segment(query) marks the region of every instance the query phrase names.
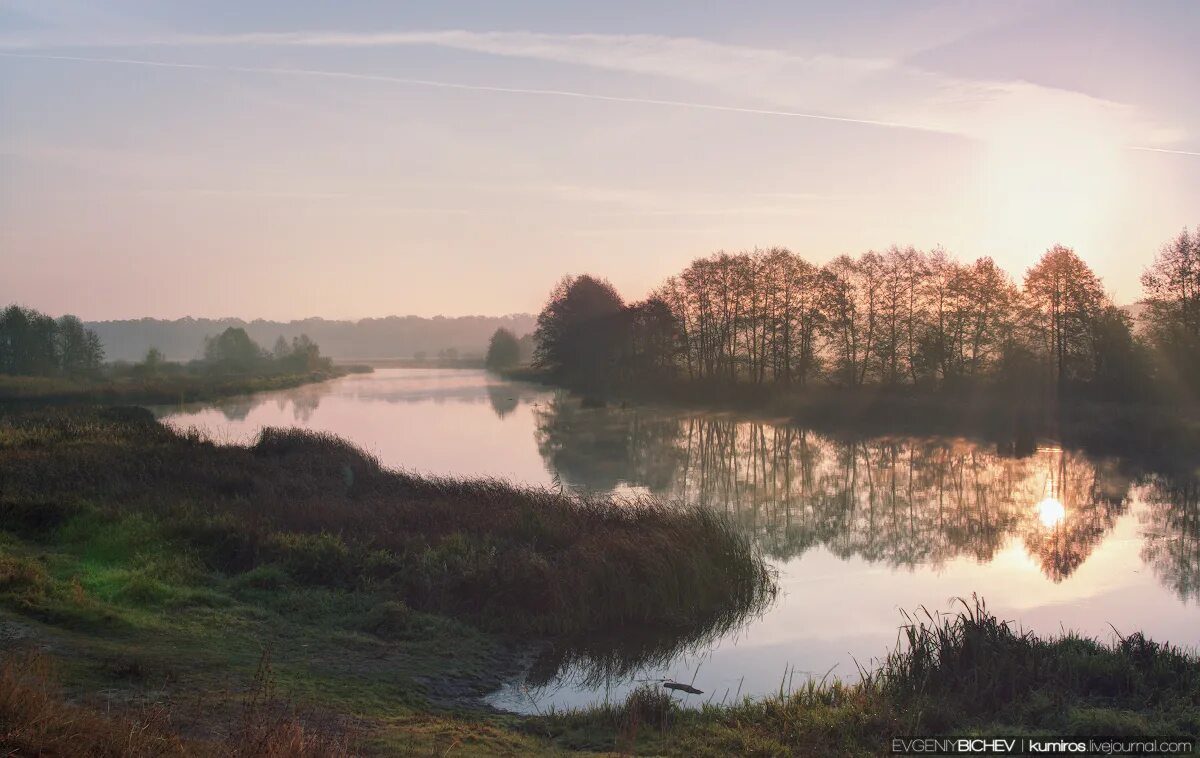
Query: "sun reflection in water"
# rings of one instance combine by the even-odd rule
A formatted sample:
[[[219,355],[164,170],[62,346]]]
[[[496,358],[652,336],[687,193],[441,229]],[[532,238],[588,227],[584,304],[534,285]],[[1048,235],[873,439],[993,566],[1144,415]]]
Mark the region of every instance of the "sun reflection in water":
[[[1043,526],[1047,528],[1053,528],[1063,521],[1065,517],[1065,507],[1057,498],[1051,497],[1047,497],[1036,505],[1039,519]]]

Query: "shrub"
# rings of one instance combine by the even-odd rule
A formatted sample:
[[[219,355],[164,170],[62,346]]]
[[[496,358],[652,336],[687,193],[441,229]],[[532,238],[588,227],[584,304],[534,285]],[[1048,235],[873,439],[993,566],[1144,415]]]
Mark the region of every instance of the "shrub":
[[[289,577],[283,569],[273,563],[256,567],[244,573],[237,575],[233,581],[234,590],[250,589],[255,590],[278,591],[289,585]]]
[[[34,559],[9,555],[0,555],[0,592],[16,594],[27,596],[41,596],[49,585],[49,578],[44,568]]]
[[[403,601],[386,601],[377,605],[367,613],[362,623],[363,630],[385,639],[405,638],[414,619],[414,613]]]
[[[302,583],[329,586],[344,586],[353,584],[356,578],[355,562],[349,548],[340,538],[329,534],[318,534],[285,533],[271,535],[266,548],[278,561],[288,575]]]

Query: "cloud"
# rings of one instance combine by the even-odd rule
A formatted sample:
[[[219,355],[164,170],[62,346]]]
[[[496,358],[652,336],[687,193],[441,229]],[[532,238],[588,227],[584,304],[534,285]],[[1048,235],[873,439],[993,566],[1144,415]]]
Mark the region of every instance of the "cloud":
[[[564,97],[634,104],[644,104],[704,110],[808,119],[917,130],[938,131],[937,127],[912,123],[902,123],[824,114],[666,99],[618,96],[570,90],[496,86],[371,74],[298,68],[270,67],[254,67],[172,62],[140,59],[0,52],[1,57],[67,61],[217,71],[336,78],[472,91],[527,95]]]
[[[213,66],[225,70],[342,77],[414,85],[516,94],[569,97],[926,130],[986,140],[1017,122],[1077,125],[1116,145],[1165,146],[1184,138],[1183,130],[1154,122],[1130,106],[1078,92],[1021,81],[982,81],[950,76],[886,58],[835,56],[735,45],[694,38],[639,34],[553,34],[519,31],[434,30],[369,33],[345,32],[261,32],[213,35],[175,34],[134,37],[0,37],[0,49],[34,51],[65,48],[199,47],[376,48],[426,46],[604,70],[699,85],[720,94],[721,102],[610,95],[573,90],[510,87],[298,68]],[[79,57],[68,59],[204,68],[211,66],[120,58]]]

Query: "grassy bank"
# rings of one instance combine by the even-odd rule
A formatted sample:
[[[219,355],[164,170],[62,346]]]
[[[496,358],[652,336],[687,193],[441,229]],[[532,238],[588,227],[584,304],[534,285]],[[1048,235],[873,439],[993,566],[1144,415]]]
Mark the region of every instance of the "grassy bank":
[[[561,745],[607,750],[610,746],[646,754],[695,755],[872,755],[886,753],[892,737],[911,735],[1026,735],[1121,736],[1174,735],[1200,739],[1200,660],[1195,653],[1161,645],[1134,634],[1110,646],[1070,634],[1047,640],[1019,631],[987,611],[982,602],[964,603],[958,615],[908,619],[896,650],[875,669],[863,672],[861,680],[852,684],[813,682],[788,694],[692,709],[683,709],[661,689],[636,689],[622,705],[555,714],[531,720],[526,728],[553,736]]]
[[[908,619],[895,652],[855,683],[811,682],[775,696],[684,709],[666,690],[643,685],[620,703],[520,719],[481,713],[438,715],[393,704],[388,717],[324,723],[275,698],[268,660],[261,660],[253,684],[228,714],[207,717],[207,734],[182,736],[179,719],[186,709],[154,703],[102,713],[96,702],[67,700],[43,655],[12,655],[0,660],[0,747],[27,755],[49,750],[58,755],[188,755],[339,756],[355,754],[434,755],[530,755],[595,754],[699,756],[885,755],[893,737],[911,735],[994,735],[1200,738],[1200,659],[1190,653],[1131,635],[1110,646],[1069,634],[1046,640],[1016,630],[978,604],[966,604],[957,616]]]
[[[598,625],[635,624],[643,628],[692,627],[721,615],[732,599],[753,601],[766,576],[747,543],[707,510],[671,508],[651,500],[627,507],[604,498],[586,499],[539,490],[518,489],[498,481],[419,477],[383,468],[372,455],[337,437],[295,429],[265,429],[253,446],[218,446],[194,432],[177,433],[138,409],[83,411],[65,408],[11,413],[0,424],[0,449],[6,469],[2,506],[10,523],[48,521],[70,533],[73,523],[151,534],[194,552],[204,566],[230,575],[256,572],[329,588],[385,587],[414,607],[463,616],[490,627],[582,635]]]
[[[421,478],[385,469],[370,455],[338,438],[292,430],[265,430],[254,446],[216,446],[196,433],[176,433],[139,409],[44,407],[2,411],[0,424],[0,639],[56,652],[69,702],[102,691],[133,719],[148,699],[171,709],[172,733],[224,745],[253,694],[254,673],[267,650],[281,691],[311,713],[301,723],[350,722],[369,749],[401,753],[461,737],[524,753],[534,739],[514,728],[514,718],[479,712],[477,699],[529,665],[531,651],[550,650],[542,670],[585,655],[612,655],[603,640],[639,632],[682,641],[729,626],[767,601],[773,591],[767,571],[744,539],[709,513],[648,502],[631,505],[514,488],[500,482]],[[13,675],[49,692],[54,688],[14,663]],[[23,711],[3,717],[19,727]]]
[[[126,376],[102,378],[74,378],[0,375],[0,403],[23,403],[164,404],[194,402],[265,391],[287,389],[370,370],[361,366],[335,366],[329,369],[302,373],[227,375],[180,372],[148,377]]]

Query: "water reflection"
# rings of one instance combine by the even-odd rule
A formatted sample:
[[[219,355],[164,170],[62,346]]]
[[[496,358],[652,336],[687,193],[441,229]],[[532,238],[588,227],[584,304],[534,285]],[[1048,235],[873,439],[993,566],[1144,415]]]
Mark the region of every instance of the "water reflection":
[[[1191,474],[1173,475],[1156,474],[1149,477],[1146,486],[1146,499],[1152,506],[1143,512],[1140,519],[1145,538],[1141,554],[1142,560],[1151,566],[1161,582],[1176,592],[1181,599],[1200,602],[1200,470]]]
[[[166,406],[156,406],[151,409],[160,416],[175,417],[184,417],[210,410],[218,411],[226,422],[245,422],[257,410],[272,406],[276,409],[276,418],[290,420],[300,425],[307,424],[319,408],[322,398],[331,392],[330,385],[323,383],[303,386],[285,391],[229,397],[210,401],[183,403]]]
[[[518,391],[510,384],[488,384],[487,393],[489,402],[494,412],[498,418],[503,419],[509,415],[518,407],[520,400]]]
[[[742,630],[768,609],[775,597],[774,588],[765,588],[761,592],[741,598],[703,623],[672,629],[649,630],[631,626],[605,630],[605,634],[585,638],[548,640],[534,657],[519,685],[526,691],[551,690],[565,686],[591,690],[607,687],[616,682],[625,682],[640,672],[662,668],[682,656],[702,657],[715,643]]]
[[[657,493],[671,491],[685,454],[677,447],[682,422],[678,416],[609,408],[585,408],[577,399],[556,391],[534,409],[538,450],[550,470],[554,471],[563,483],[577,490],[592,492],[608,492],[628,483],[644,486]]]
[[[560,393],[536,409],[538,450],[567,486],[590,491],[637,487],[673,499],[702,503],[727,512],[773,558],[787,561],[820,544],[842,559],[856,557],[898,568],[939,567],[963,555],[986,564],[1015,536],[1048,579],[1060,583],[1075,572],[1127,511],[1136,481],[1112,458],[1091,459],[1082,452],[1044,445],[1023,456],[1012,455],[1012,447],[950,438],[839,438],[784,424],[742,421],[726,417],[618,407],[588,408]],[[1148,483],[1154,514],[1146,549],[1146,562],[1173,567],[1159,570],[1185,599],[1197,591],[1197,487],[1151,477]]]
[[[1052,528],[1060,524],[1065,516],[1065,508],[1060,500],[1054,497],[1047,497],[1038,504],[1037,508],[1039,519],[1044,527],[1048,528]]]
[[[229,441],[247,441],[264,425],[299,425],[343,435],[373,451],[389,466],[439,474],[496,476],[536,486],[561,486],[586,492],[649,493],[719,509],[750,535],[779,574],[782,595],[766,612],[740,611],[716,623],[649,638],[636,629],[610,629],[604,638],[548,646],[538,653],[521,687],[543,687],[537,707],[577,705],[620,695],[638,679],[667,676],[689,682],[700,667],[700,689],[760,694],[777,691],[785,664],[820,677],[835,664],[846,674],[895,645],[898,607],[935,606],[952,596],[980,592],[998,611],[1041,634],[1067,627],[1096,637],[1111,634],[1110,624],[1189,646],[1200,642],[1200,473],[1184,451],[1176,462],[1138,460],[1128,442],[1108,454],[1028,439],[982,441],[948,437],[866,436],[714,414],[618,405],[586,409],[578,400],[546,388],[502,381],[478,371],[386,370],[333,382],[204,405],[155,409],[181,427],[196,424]],[[496,695],[498,706],[529,710],[530,702],[523,690]]]
[[[371,380],[353,395],[356,402],[399,404],[427,403],[486,404],[500,421],[511,417],[522,404],[532,409],[537,450],[555,481],[581,492],[608,492],[634,488],[677,500],[704,504],[728,513],[774,559],[788,561],[819,545],[844,559],[855,557],[896,568],[937,567],[964,556],[986,564],[1016,535],[1047,578],[1060,583],[1076,572],[1127,511],[1135,488],[1151,507],[1138,515],[1144,529],[1143,559],[1181,599],[1200,599],[1200,475],[1195,471],[1129,473],[1116,457],[1097,457],[1051,445],[984,443],[964,439],[905,437],[864,438],[823,434],[788,424],[741,420],[728,416],[619,405],[591,409],[566,393],[452,370]],[[183,417],[204,409],[217,409],[228,422],[244,422],[258,409],[274,405],[275,417],[308,426],[325,398],[339,391],[338,383],[322,383],[293,389],[158,410]]]
[[[777,565],[789,565],[819,546],[848,565],[860,561],[893,569],[938,571],[964,559],[985,567],[1018,548],[1052,585],[1066,583],[1112,533],[1139,494],[1150,506],[1141,517],[1145,533],[1142,561],[1153,566],[1156,576],[1184,602],[1200,593],[1200,490],[1195,475],[1182,479],[1136,472],[1115,457],[1096,457],[1052,445],[983,443],[961,438],[859,437],[823,434],[789,424],[741,420],[726,416],[619,406],[589,408],[560,392],[535,408],[537,450],[564,485],[584,491],[647,491],[674,500],[703,504],[727,513]],[[704,645],[659,640],[640,649],[627,640],[624,648],[572,649],[537,661],[524,685],[548,688],[531,696],[556,701],[558,687],[573,691],[622,689],[635,674],[660,673],[692,656],[686,670],[705,660]],[[497,701],[518,707],[522,704],[502,695]]]
[[[307,425],[319,409],[323,400],[333,397],[345,397],[347,386],[362,389],[352,394],[353,401],[369,403],[409,404],[424,403],[488,404],[497,418],[505,419],[523,403],[534,404],[546,391],[537,385],[508,382],[491,377],[480,383],[478,371],[428,369],[419,371],[381,371],[374,375],[351,376],[348,381],[311,384],[282,391],[268,392],[203,401],[152,407],[160,416],[185,417],[209,410],[217,410],[227,422],[245,422],[255,411],[274,405],[277,420],[289,419],[300,425]]]

